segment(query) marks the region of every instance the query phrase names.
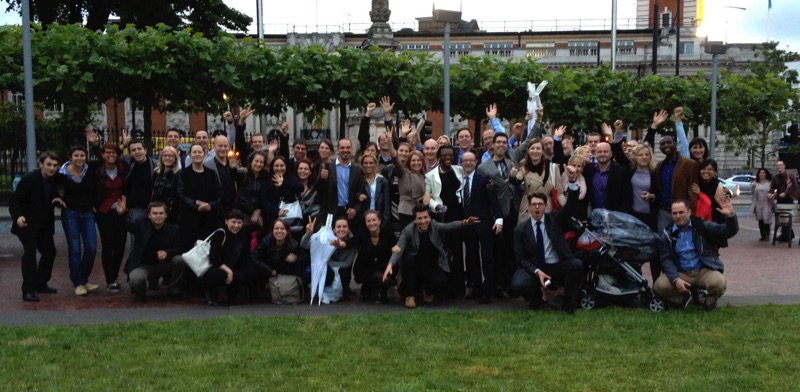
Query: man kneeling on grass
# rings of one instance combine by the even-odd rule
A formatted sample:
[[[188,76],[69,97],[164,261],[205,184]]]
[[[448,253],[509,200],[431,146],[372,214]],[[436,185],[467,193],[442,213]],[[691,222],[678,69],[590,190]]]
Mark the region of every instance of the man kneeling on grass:
[[[442,223],[432,220],[427,206],[419,204],[413,208],[414,222],[405,227],[401,233],[397,244],[392,249],[392,255],[382,278],[385,282],[394,271],[394,267],[399,263],[403,271],[403,281],[399,291],[406,296],[405,305],[409,309],[417,307],[415,296],[422,292],[424,303],[431,303],[435,294],[440,295],[448,286],[450,272],[448,263],[450,252],[445,245],[442,233],[457,230],[481,222],[475,216],[463,220],[446,223]]]
[[[726,281],[723,275],[724,266],[716,253],[715,246],[734,236],[738,231],[738,221],[731,201],[726,198],[718,201],[721,207],[716,209],[726,217],[725,224],[704,221],[700,218],[693,216],[687,200],[674,201],[671,206],[672,225],[666,227],[660,235],[660,256],[663,273],[654,284],[655,292],[668,301],[684,308],[695,295],[695,301],[701,303],[706,310],[714,310],[718,300],[726,292]]]
[[[154,201],[148,205],[148,220],[141,220],[129,229],[133,232],[134,241],[130,256],[124,270],[129,274],[129,282],[136,299],[140,301],[145,300],[146,296],[148,278],[166,276],[171,276],[171,281],[169,285],[169,295],[173,297],[181,297],[180,288],[182,284],[183,275],[187,269],[180,258],[180,241],[179,230],[177,226],[166,222],[168,214],[167,207],[162,201]],[[124,210],[126,203],[124,197],[118,204],[118,209]]]

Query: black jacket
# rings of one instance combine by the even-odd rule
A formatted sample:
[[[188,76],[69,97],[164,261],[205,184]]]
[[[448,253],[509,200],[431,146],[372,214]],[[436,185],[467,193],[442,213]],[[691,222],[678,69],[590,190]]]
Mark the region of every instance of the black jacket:
[[[573,214],[579,191],[567,190],[567,202],[563,208],[557,212],[546,213],[544,217],[545,221],[545,230],[553,248],[561,260],[575,257],[564,237],[564,232],[563,228],[569,227],[569,219]],[[531,276],[535,276],[534,272],[545,265],[545,260],[536,260],[536,242],[531,221],[532,220],[528,219],[518,224],[514,231],[514,246],[515,258],[521,268],[525,269]]]
[[[56,185],[52,178],[47,180],[51,186],[48,194],[44,195],[45,181],[39,168],[24,175],[18,184],[17,189],[12,194],[9,201],[9,210],[12,220],[11,233],[18,235],[34,235],[42,230],[49,234],[54,234],[54,206],[51,201],[58,197]],[[20,216],[24,216],[28,225],[24,228],[20,228],[17,224],[17,220]]]
[[[143,264],[144,255],[147,245],[154,230],[153,224],[148,220],[143,220],[135,227],[128,227],[132,232],[134,237],[133,246],[130,254],[125,266],[124,270],[128,275],[136,268]],[[162,239],[162,248],[167,254],[167,258],[162,262],[170,262],[172,258],[180,253],[181,245],[178,226],[169,223],[165,223],[160,232]]]

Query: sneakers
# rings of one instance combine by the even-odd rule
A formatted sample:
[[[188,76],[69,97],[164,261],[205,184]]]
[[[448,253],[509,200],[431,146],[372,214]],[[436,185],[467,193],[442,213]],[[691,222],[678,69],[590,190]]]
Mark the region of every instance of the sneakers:
[[[405,300],[405,307],[409,309],[413,309],[417,307],[416,302],[414,296],[407,296]]]
[[[117,292],[121,291],[121,285],[118,280],[117,282],[116,280],[112,283],[108,284],[107,289],[109,291],[113,293],[117,293]]]
[[[94,291],[98,289],[99,289],[100,286],[96,284],[87,283],[82,286],[89,292]]]
[[[679,309],[683,309],[687,308],[692,301],[692,297],[690,293],[686,293],[681,300],[675,307]]]
[[[77,296],[83,296],[88,294],[87,288],[83,285],[78,285],[80,286],[75,287],[74,292]]]

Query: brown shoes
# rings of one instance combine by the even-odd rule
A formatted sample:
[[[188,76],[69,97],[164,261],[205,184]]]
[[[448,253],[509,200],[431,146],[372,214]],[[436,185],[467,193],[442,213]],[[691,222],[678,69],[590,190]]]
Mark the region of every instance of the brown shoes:
[[[407,296],[405,300],[405,307],[409,309],[413,309],[417,307],[416,303],[415,298],[414,296]]]

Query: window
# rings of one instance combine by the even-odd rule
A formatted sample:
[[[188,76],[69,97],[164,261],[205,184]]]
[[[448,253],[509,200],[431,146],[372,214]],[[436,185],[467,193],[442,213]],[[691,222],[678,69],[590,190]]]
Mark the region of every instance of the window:
[[[349,48],[354,49],[360,49],[358,50],[362,49],[362,45],[349,45]]]
[[[454,44],[450,44],[450,57],[468,56],[470,54],[471,44],[465,43],[458,43]]]
[[[513,50],[513,43],[487,43],[483,46],[486,49],[485,54],[488,55],[496,55],[500,57],[512,57]]]
[[[61,104],[56,103],[51,107],[49,109],[50,111],[57,112],[63,112],[63,105]]]
[[[551,57],[556,55],[555,42],[544,42],[542,43],[530,43],[526,44],[527,52],[527,57],[540,58],[547,57]]]
[[[620,55],[635,55],[636,53],[636,49],[634,45],[634,41],[618,41],[617,44],[617,54]]]
[[[661,16],[661,23],[662,27],[670,27],[671,25],[671,13],[669,12],[663,12]]]
[[[683,55],[690,55],[694,54],[694,42],[682,42],[681,44],[681,48],[680,53]]]
[[[593,41],[573,41],[568,43],[569,51],[569,56],[597,56],[597,51],[598,43]]]
[[[405,44],[401,45],[401,50],[428,50],[429,48],[429,44]]]

